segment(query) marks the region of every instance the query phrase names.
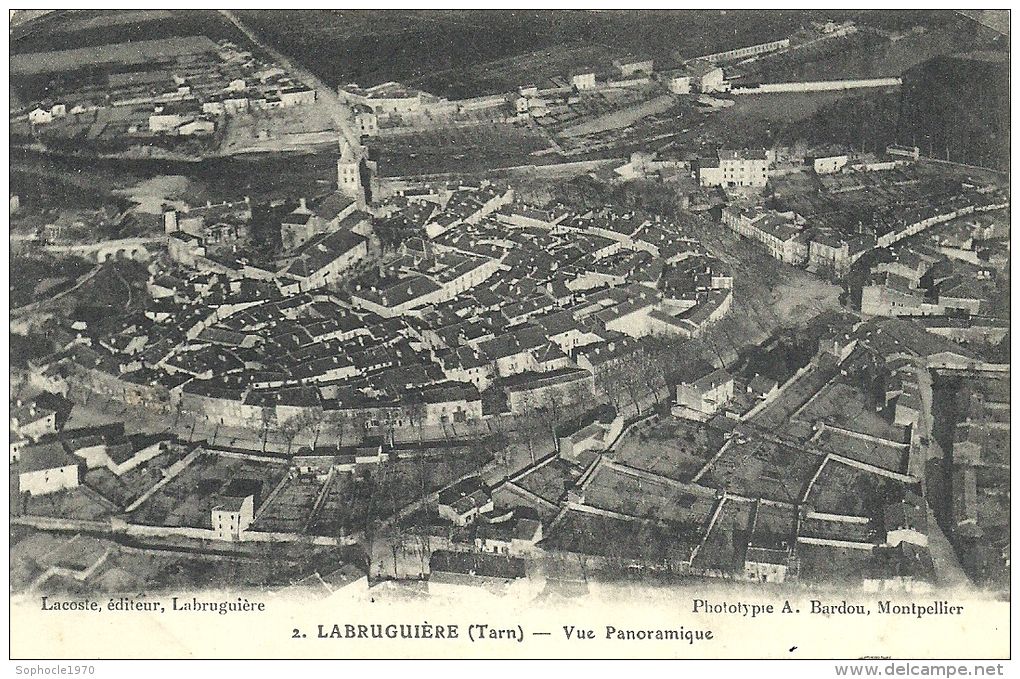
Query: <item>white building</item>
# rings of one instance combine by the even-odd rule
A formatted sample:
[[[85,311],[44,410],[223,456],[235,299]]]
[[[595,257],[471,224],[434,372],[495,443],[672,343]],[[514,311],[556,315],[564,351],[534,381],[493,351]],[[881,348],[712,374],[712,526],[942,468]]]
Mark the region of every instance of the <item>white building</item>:
[[[720,149],[717,154],[717,158],[699,160],[698,178],[701,186],[744,187],[765,187],[768,181],[770,164],[768,152],[763,149],[753,149],[731,150]]]
[[[67,453],[59,442],[24,447],[19,453],[18,468],[19,492],[36,496],[44,495],[78,487],[81,479],[80,460]]]
[[[379,135],[378,121],[378,117],[371,107],[363,105],[357,105],[353,107],[354,111],[355,126],[358,130],[361,136],[368,136],[370,137]]]
[[[56,432],[56,412],[51,409],[38,407],[34,402],[27,404],[17,402],[10,412],[10,427],[11,433],[36,440],[46,434]]]
[[[211,520],[213,529],[216,534],[217,539],[232,541],[239,540],[242,531],[246,530],[252,522],[254,515],[254,496],[249,495],[244,497],[237,497],[225,498],[223,502],[213,507],[211,511]]]
[[[767,582],[780,583],[785,582],[789,568],[789,550],[748,546],[746,552],[744,564],[744,576],[746,580],[757,582]]]
[[[654,60],[650,59],[643,59],[629,58],[627,59],[615,59],[613,62],[614,67],[620,71],[621,77],[627,78],[639,74],[650,75],[653,71]]]
[[[594,90],[596,87],[596,77],[594,72],[583,71],[572,74],[570,81],[573,88],[579,91],[585,91]]]
[[[669,91],[675,94],[690,94],[692,91],[692,79],[690,74],[686,73],[680,73],[671,76],[666,80]]]
[[[890,547],[896,547],[905,542],[924,548],[928,546],[927,523],[927,511],[923,499],[914,497],[887,506],[884,513],[884,527],[886,531],[886,545]]]
[[[821,149],[809,155],[808,157],[816,174],[831,174],[839,172],[848,165],[850,158],[849,154],[843,150],[835,148]]]
[[[706,94],[725,92],[729,90],[729,86],[727,82],[722,68],[706,61],[698,60],[685,65],[686,74],[690,77],[691,82],[698,92]]]
[[[675,414],[682,416],[686,413],[692,413],[696,416],[711,416],[718,412],[732,399],[734,392],[734,380],[727,372],[721,369],[716,369],[690,382],[683,382],[677,385]]]

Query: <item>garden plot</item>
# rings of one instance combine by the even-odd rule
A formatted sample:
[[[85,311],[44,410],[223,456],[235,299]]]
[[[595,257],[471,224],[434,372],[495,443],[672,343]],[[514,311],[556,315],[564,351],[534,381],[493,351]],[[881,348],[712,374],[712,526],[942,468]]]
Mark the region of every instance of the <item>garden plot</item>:
[[[715,453],[722,446],[722,433],[698,422],[667,418],[647,428],[639,427],[619,441],[615,449],[615,459],[624,464],[678,480],[689,480]]]
[[[688,525],[697,530],[707,522],[715,502],[714,498],[705,494],[687,491],[665,481],[659,482],[630,475],[608,467],[602,467],[585,490],[585,504],[590,506],[644,519]]]
[[[733,442],[700,480],[702,484],[727,490],[751,498],[762,498],[792,503],[797,502],[807,484],[822,462],[822,457],[810,451],[762,439],[740,437]]]

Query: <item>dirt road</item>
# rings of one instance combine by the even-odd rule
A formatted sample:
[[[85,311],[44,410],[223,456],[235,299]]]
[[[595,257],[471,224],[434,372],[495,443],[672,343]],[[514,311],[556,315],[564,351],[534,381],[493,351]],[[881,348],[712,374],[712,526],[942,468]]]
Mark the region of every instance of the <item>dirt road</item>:
[[[348,142],[352,147],[357,148],[360,144],[360,137],[354,130],[351,108],[341,100],[333,89],[308,70],[267,44],[249,27],[245,24],[232,12],[228,10],[220,10],[221,14],[241,31],[247,37],[280,65],[284,67],[295,77],[314,87],[317,91],[317,98],[327,105],[329,114]]]

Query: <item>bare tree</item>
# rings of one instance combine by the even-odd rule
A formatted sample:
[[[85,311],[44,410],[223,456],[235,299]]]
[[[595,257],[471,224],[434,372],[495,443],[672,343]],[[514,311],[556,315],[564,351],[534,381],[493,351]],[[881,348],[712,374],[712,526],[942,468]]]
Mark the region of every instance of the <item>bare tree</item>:
[[[621,379],[615,369],[613,370],[607,370],[600,375],[597,382],[601,388],[601,392],[608,400],[617,412],[621,410],[620,406],[621,402],[620,396],[623,386]]]
[[[640,383],[644,385],[646,392],[654,399],[657,410],[661,405],[661,401],[660,392],[666,383],[663,368],[661,355],[657,352],[653,354],[649,353],[644,355],[638,360],[635,372],[640,377]]]
[[[264,404],[260,409],[260,414],[262,434],[261,433],[262,443],[262,453],[266,452],[269,430],[276,425],[277,420],[276,415],[275,408]]]
[[[422,400],[416,398],[409,402],[406,407],[406,411],[411,422],[417,428],[418,434],[419,444],[422,444],[424,439],[424,428],[427,415],[427,404]]]
[[[504,469],[504,478],[508,478],[510,469],[509,450],[510,442],[509,435],[506,429],[505,422],[501,416],[497,414],[490,420],[495,429],[491,436],[492,445],[497,459],[502,465]]]
[[[635,414],[640,416],[642,412],[640,401],[640,388],[642,377],[636,368],[636,358],[632,357],[623,363],[619,372],[619,378],[621,383],[625,389],[635,409]]]
[[[288,443],[287,452],[288,456],[292,451],[293,446],[299,434],[310,427],[317,425],[321,420],[323,416],[322,411],[317,409],[303,409],[301,413],[282,422],[279,426],[280,431],[284,435]]]
[[[534,438],[536,434],[536,422],[533,416],[534,412],[533,400],[528,392],[522,392],[521,399],[521,413],[517,416],[516,431],[525,439],[532,465],[536,464],[536,457],[534,449]]]

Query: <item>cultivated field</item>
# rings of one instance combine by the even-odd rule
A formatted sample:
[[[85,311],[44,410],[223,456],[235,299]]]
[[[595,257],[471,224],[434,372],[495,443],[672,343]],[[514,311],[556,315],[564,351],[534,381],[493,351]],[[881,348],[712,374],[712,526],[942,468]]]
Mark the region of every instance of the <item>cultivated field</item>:
[[[842,590],[858,585],[862,580],[867,567],[871,560],[871,552],[866,550],[803,544],[799,544],[797,551],[798,559],[800,563],[800,581],[821,584],[838,584]]]
[[[339,137],[326,105],[321,101],[291,108],[262,111],[254,110],[245,114],[226,117],[224,136],[219,147],[219,154],[227,155],[235,153],[306,150],[312,147],[338,143]]]
[[[189,527],[211,529],[211,509],[222,501],[221,490],[233,479],[251,479],[261,483],[261,501],[265,499],[288,472],[285,465],[205,453],[192,462],[184,471],[150,497],[131,513],[131,521],[148,525]]]
[[[827,513],[874,517],[880,516],[885,505],[893,502],[902,497],[904,485],[898,481],[866,472],[839,462],[828,461],[809,492],[806,503],[816,511]]]
[[[658,520],[686,524],[696,528],[706,522],[714,505],[714,499],[701,494],[697,495],[664,482],[658,482],[629,475],[607,467],[602,467],[585,490],[585,504],[643,519]]]
[[[753,503],[727,500],[698,554],[692,563],[693,568],[729,573],[742,571],[746,545],[750,535],[750,527],[754,509]]]
[[[334,537],[349,534],[365,529],[368,520],[388,517],[424,496],[442,488],[478,467],[477,461],[467,456],[417,460],[411,459],[385,463],[358,476],[348,473],[339,473],[334,475],[321,506],[308,529],[309,534]]]
[[[870,523],[854,523],[842,521],[832,521],[817,519],[805,519],[800,526],[800,536],[865,543],[872,542],[876,537],[876,532]]]
[[[828,450],[848,458],[900,473],[905,473],[910,449],[861,439],[840,432],[828,429],[822,433],[816,444],[823,449]]]
[[[555,162],[555,155],[531,156],[532,152],[548,148],[550,144],[544,133],[527,128],[501,124],[480,124],[463,127],[450,127],[434,130],[427,130],[397,137],[380,138],[374,145],[379,151],[379,173],[386,176],[433,174],[449,172],[471,172],[480,170],[537,163],[538,164]]]
[[[623,520],[576,511],[568,510],[552,532],[541,544],[545,548],[551,550],[560,549],[582,555],[607,557],[608,565],[624,566],[629,561],[662,564],[679,563],[690,558],[691,550],[698,540],[698,536],[688,530],[679,530],[675,527],[659,526],[653,523]],[[583,556],[577,559],[584,562]]]
[[[798,414],[798,418],[813,422],[820,419],[829,424],[852,431],[897,442],[903,442],[905,429],[890,422],[877,413],[870,397],[855,386],[839,381],[834,381],[821,390],[813,400]]]
[[[617,110],[599,115],[593,118],[564,129],[561,134],[565,136],[576,136],[601,133],[628,127],[645,117],[663,113],[671,108],[675,101],[672,96],[664,95],[640,103],[624,107]]]
[[[293,477],[288,480],[280,493],[273,498],[269,504],[260,510],[259,517],[252,525],[251,529],[255,531],[301,533],[311,516],[312,509],[324,483],[312,478]]]
[[[759,497],[788,502],[797,502],[808,482],[822,461],[821,457],[810,452],[756,438],[750,440],[737,438],[701,479],[701,483],[750,497]]]
[[[777,429],[810,400],[833,378],[834,369],[815,366],[811,366],[801,377],[787,387],[779,396],[753,417],[752,422],[756,425],[772,430]],[[799,418],[805,419],[802,413]]]
[[[132,42],[118,43],[72,49],[12,55],[10,62],[11,76],[16,77],[76,70],[87,67],[111,65],[126,66],[156,62],[186,55],[215,51],[216,44],[206,36],[187,36]]]
[[[11,482],[11,513],[18,514],[86,520],[98,519],[109,515],[115,509],[103,500],[91,489],[80,487],[55,493],[38,496],[19,497],[17,472],[15,468]]]
[[[581,474],[583,470],[560,457],[530,472],[514,483],[552,503],[557,503],[568,487],[572,486],[574,482]]]
[[[622,463],[657,474],[679,480],[689,480],[722,445],[721,433],[700,423],[673,418],[665,418],[649,427],[639,427],[615,446],[615,458]]]

